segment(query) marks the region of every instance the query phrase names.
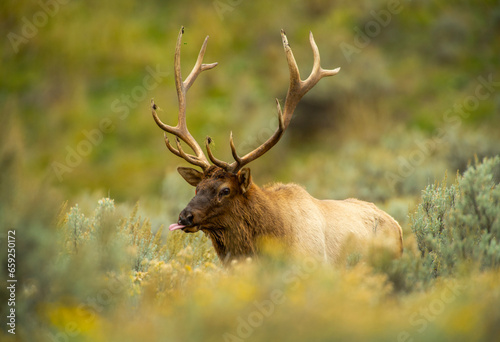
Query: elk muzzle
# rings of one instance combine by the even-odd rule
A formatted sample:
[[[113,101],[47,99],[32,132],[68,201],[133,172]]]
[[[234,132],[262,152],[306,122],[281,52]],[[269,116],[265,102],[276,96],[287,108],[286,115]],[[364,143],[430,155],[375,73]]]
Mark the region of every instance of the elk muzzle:
[[[194,215],[192,211],[188,206],[180,213],[179,217],[178,222],[173,224],[169,226],[169,230],[171,231],[179,229],[187,233],[194,233],[198,231],[199,231],[200,227],[196,225],[194,225]]]
[[[180,214],[178,223],[185,226],[192,226],[193,224],[194,216],[192,212],[189,208],[190,207],[186,207]]]

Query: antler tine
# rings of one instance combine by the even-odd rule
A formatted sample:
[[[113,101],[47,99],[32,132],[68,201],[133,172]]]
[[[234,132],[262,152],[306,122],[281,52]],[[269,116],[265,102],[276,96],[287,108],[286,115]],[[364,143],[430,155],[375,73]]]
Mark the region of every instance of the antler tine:
[[[231,164],[230,171],[236,172],[240,169],[245,165],[258,158],[264,154],[268,151],[279,141],[283,134],[286,129],[284,125],[284,119],[278,99],[276,99],[277,108],[278,116],[278,127],[272,136],[267,139],[264,143],[254,150],[248,153],[244,157],[239,157],[236,151],[233,140],[232,133],[230,136],[230,144],[233,156],[236,161]]]
[[[203,64],[203,58],[207,47],[208,35],[205,39],[200,50],[197,60],[192,70],[185,80],[182,82],[180,53],[182,36],[184,32],[184,27],[181,27],[177,40],[175,51],[174,65],[175,81],[179,105],[178,122],[175,127],[164,124],[159,118],[156,112],[157,107],[153,100],[151,100],[152,115],[158,126],[166,132],[173,134],[177,137],[177,150],[169,143],[168,138],[164,137],[168,149],[174,154],[183,158],[193,165],[199,166],[204,170],[211,166],[210,165],[200,146],[192,136],[187,128],[186,119],[186,93],[202,71],[209,70],[217,66],[217,63]],[[179,139],[183,140],[195,153],[195,155],[186,154],[180,146]]]
[[[300,72],[289,44],[284,30],[280,30],[284,49],[288,64],[290,76],[290,81],[284,107],[284,112],[283,114],[278,99],[276,99],[279,122],[279,126],[273,135],[259,147],[240,158],[236,151],[232,135],[230,137],[230,142],[231,150],[235,161],[225,169],[235,173],[245,165],[261,156],[269,150],[278,142],[291,121],[293,113],[299,101],[310,89],[314,87],[321,78],[335,75],[340,71],[340,67],[332,70],[322,69],[320,63],[320,54],[311,31],[309,37],[314,59],[312,71],[306,80],[302,81],[300,77]],[[212,154],[210,150],[209,156]],[[210,157],[213,162],[215,160]]]
[[[210,160],[216,165],[230,172],[236,172],[240,169],[245,165],[259,157],[265,153],[277,143],[283,134],[285,129],[284,125],[283,116],[278,98],[276,100],[278,115],[278,128],[272,136],[264,143],[256,149],[242,157],[240,157],[237,153],[233,138],[232,131],[230,134],[230,144],[232,155],[235,160],[233,163],[229,164],[214,157],[212,153],[209,145],[212,141],[211,137],[207,137],[206,143],[206,147]]]
[[[193,68],[191,72],[188,76],[183,83],[184,83],[185,91],[187,91],[191,86],[194,82],[197,77],[202,71],[209,70],[217,66],[218,64],[217,62],[209,64],[202,64],[209,36],[208,35],[205,39],[203,44],[200,50],[196,63]]]
[[[181,153],[177,150],[171,145],[167,135],[168,134],[164,133],[164,138],[166,146],[171,152],[177,156],[182,158],[182,157]]]
[[[175,149],[171,144],[165,132],[164,135],[165,143],[168,149],[174,154],[184,159],[190,163],[194,165],[198,166],[204,169],[206,165],[204,161],[199,159],[198,157],[188,154],[185,153],[180,144],[180,141],[178,137],[176,137],[176,145],[178,149]]]
[[[210,145],[212,141],[212,139],[211,137],[207,137],[205,141],[205,146],[210,160],[216,165],[226,170],[230,170],[231,166],[229,163],[222,161],[216,158],[213,154],[211,150]]]
[[[289,125],[296,107],[301,98],[312,88],[316,85],[321,78],[335,75],[340,71],[340,67],[332,70],[323,69],[320,64],[320,55],[319,50],[313,36],[311,31],[309,35],[310,44],[313,51],[313,67],[311,72],[307,79],[303,81],[301,80],[299,70],[286,36],[284,30],[281,30],[281,35],[290,73],[290,83],[285,102],[284,110],[285,122],[285,129]]]
[[[230,135],[230,145],[232,154],[234,159],[235,159],[236,165],[239,165],[243,163],[243,161],[238,155],[236,151],[235,145],[233,139],[233,134],[231,130]]]

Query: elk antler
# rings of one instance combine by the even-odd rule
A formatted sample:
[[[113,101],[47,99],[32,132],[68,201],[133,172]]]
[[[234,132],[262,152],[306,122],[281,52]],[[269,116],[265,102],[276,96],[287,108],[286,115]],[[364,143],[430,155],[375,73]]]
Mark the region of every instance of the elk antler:
[[[186,93],[194,82],[199,74],[203,71],[211,69],[218,65],[217,63],[207,64],[202,64],[208,40],[208,35],[205,39],[200,51],[196,62],[191,72],[184,81],[182,81],[180,59],[181,40],[184,32],[184,27],[181,27],[176,44],[174,64],[175,78],[176,87],[179,105],[178,123],[175,127],[164,124],[159,118],[156,112],[157,107],[153,100],[151,100],[151,107],[153,117],[158,126],[166,132],[176,136],[176,145],[177,149],[171,145],[165,132],[165,142],[168,149],[174,154],[184,159],[191,164],[201,167],[204,170],[211,166],[210,165],[201,148],[187,129],[186,120]],[[179,138],[183,141],[194,151],[195,155],[185,153],[181,147]]]
[[[310,75],[305,81],[301,80],[299,70],[286,36],[284,30],[281,30],[282,41],[288,64],[290,76],[290,82],[284,106],[284,113],[282,113],[278,99],[276,99],[279,123],[278,127],[274,134],[266,141],[256,149],[241,157],[237,154],[234,143],[232,133],[230,136],[230,145],[233,157],[236,160],[230,164],[217,159],[213,155],[210,149],[210,144],[212,140],[209,136],[206,141],[206,146],[209,158],[216,165],[230,172],[237,172],[245,165],[265,154],[269,150],[278,142],[291,121],[293,113],[299,101],[309,90],[315,86],[320,79],[326,76],[333,76],[339,72],[340,67],[332,70],[325,70],[320,65],[320,55],[319,50],[314,40],[312,32],[310,32],[309,38],[313,53],[313,67]]]

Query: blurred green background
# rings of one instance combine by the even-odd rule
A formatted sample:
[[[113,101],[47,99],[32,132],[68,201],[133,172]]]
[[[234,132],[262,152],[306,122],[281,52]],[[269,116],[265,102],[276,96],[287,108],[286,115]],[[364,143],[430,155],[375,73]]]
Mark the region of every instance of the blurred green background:
[[[210,35],[204,63],[219,62],[215,69],[202,73],[187,95],[188,128],[201,145],[208,134],[215,140],[214,151],[219,158],[230,162],[229,133],[233,131],[238,151],[243,154],[262,143],[277,127],[275,97],[284,102],[289,76],[279,31],[284,28],[304,79],[313,67],[308,35],[311,30],[320,49],[322,68],[342,67],[339,75],[321,80],[299,103],[292,122],[278,146],[250,165],[255,182],[260,185],[276,181],[301,183],[314,197],[339,199],[353,197],[374,202],[402,223],[407,250],[416,249],[408,217],[420,201],[422,189],[447,175],[450,180],[465,170],[471,161],[500,154],[500,1],[271,1],[228,0],[167,2],[157,1],[83,1],[73,0],[5,1],[0,4],[0,27],[2,34],[0,74],[0,220],[2,231],[13,228],[22,231],[19,251],[29,253],[20,259],[25,279],[23,311],[50,317],[49,338],[64,330],[64,322],[74,315],[72,304],[101,288],[88,277],[107,278],[111,269],[126,278],[130,243],[119,244],[105,254],[99,244],[90,254],[110,256],[109,262],[81,256],[66,264],[65,251],[67,241],[89,238],[82,229],[60,244],[60,227],[79,221],[92,232],[94,203],[105,195],[119,203],[122,227],[129,227],[135,244],[140,245],[147,235],[148,261],[173,257],[168,272],[174,272],[180,284],[154,278],[155,286],[168,283],[173,289],[166,298],[178,307],[194,308],[192,312],[204,311],[181,296],[185,274],[192,276],[190,265],[202,269],[202,282],[222,278],[221,290],[207,306],[223,305],[222,328],[238,309],[225,302],[223,291],[234,291],[235,303],[252,303],[254,296],[244,297],[230,285],[239,278],[224,278],[223,272],[211,270],[215,259],[208,242],[201,237],[171,237],[168,254],[150,234],[164,224],[172,223],[194,192],[174,170],[185,162],[167,151],[162,134],[150,115],[150,100],[154,97],[162,121],[175,126],[178,108],[173,75],[173,55],[180,26],[185,26],[182,49],[182,75],[189,74],[205,36]],[[141,287],[143,264],[133,267],[131,297],[124,293],[98,317],[111,325],[88,327],[88,331],[113,331],[129,318],[120,315],[123,307],[145,313],[163,290]],[[337,287],[333,302],[349,296],[352,285],[360,304],[351,313],[358,314],[367,302],[383,303],[370,313],[386,327],[402,309],[390,299],[391,312],[385,310],[387,287],[378,277],[365,297],[363,280],[368,271],[361,269],[347,275],[347,286]],[[333,284],[346,275],[328,274],[311,278],[307,284],[323,289],[311,303],[321,303]],[[481,286],[469,293],[471,298],[462,309],[468,311],[483,291],[498,290],[498,272],[483,276]],[[443,282],[429,295],[401,298],[406,314],[448,289]],[[184,311],[178,320],[206,323],[209,318]],[[260,270],[251,270],[251,293],[260,291]],[[152,310],[152,317],[176,317],[168,308]],[[300,291],[288,306],[296,309],[308,294]],[[193,257],[190,252],[176,253],[192,244],[200,255]],[[94,214],[98,223],[101,208],[115,205],[101,201]],[[367,336],[378,329],[366,322]],[[190,285],[200,291],[198,274]],[[130,329],[139,336],[143,322]],[[426,331],[439,340],[440,329]],[[396,327],[381,336],[397,336]],[[100,340],[91,334],[80,340]],[[278,317],[279,324],[287,321],[287,315]],[[268,276],[270,290],[277,283]],[[33,321],[30,330],[36,332],[39,326]],[[343,301],[343,311],[351,304]]]
[[[476,153],[479,157],[497,154],[500,149],[498,129],[500,118],[499,66],[500,62],[500,6],[497,1],[460,2],[444,1],[357,2],[341,1],[222,1],[196,2],[76,1],[53,2],[4,1],[1,6],[1,25],[3,36],[0,97],[3,149],[18,149],[26,177],[48,182],[68,199],[97,192],[109,195],[120,202],[165,196],[164,178],[184,162],[166,151],[161,132],[150,117],[149,102],[153,97],[162,110],[159,114],[165,123],[176,124],[177,104],[173,74],[173,54],[180,25],[186,26],[182,49],[182,62],[184,77],[191,70],[204,37],[210,35],[205,63],[218,62],[218,67],[201,75],[188,94],[188,126],[200,144],[208,134],[215,139],[215,151],[221,159],[231,160],[228,138],[232,129],[240,153],[246,153],[276,128],[274,97],[284,100],[288,84],[288,71],[279,34],[281,28],[285,29],[304,79],[311,70],[312,58],[307,32],[312,31],[320,49],[323,68],[342,67],[340,74],[321,81],[299,104],[292,125],[281,142],[266,156],[251,165],[256,182],[293,181],[304,185],[317,197],[339,198],[353,196],[378,202],[417,195],[425,185],[441,178],[444,171],[462,171]],[[481,78],[494,80],[484,99],[467,103],[468,97],[474,97]],[[456,105],[471,108],[461,115]],[[111,129],[98,131],[103,121]]]

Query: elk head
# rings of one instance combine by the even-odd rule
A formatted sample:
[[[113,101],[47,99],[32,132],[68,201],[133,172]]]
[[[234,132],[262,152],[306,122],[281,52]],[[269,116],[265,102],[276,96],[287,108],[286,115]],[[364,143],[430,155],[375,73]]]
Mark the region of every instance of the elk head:
[[[191,164],[200,167],[203,172],[190,168],[179,167],[178,171],[187,182],[196,188],[196,194],[184,210],[180,213],[178,222],[170,226],[170,230],[181,229],[185,232],[196,232],[201,229],[215,229],[226,228],[231,221],[245,213],[242,209],[249,204],[254,187],[249,168],[242,168],[268,151],[278,142],[291,121],[294,110],[300,100],[322,77],[336,75],[341,68],[330,70],[322,69],[320,65],[320,56],[318,48],[311,32],[309,38],[313,53],[314,59],[312,72],[307,79],[301,81],[298,67],[284,31],[281,30],[282,41],[288,64],[290,76],[290,81],[283,112],[277,98],[278,126],[274,134],[261,145],[252,151],[241,157],[237,153],[231,132],[229,142],[234,161],[230,164],[216,158],[209,147],[213,139],[207,137],[205,144],[208,156],[213,165],[211,165],[199,145],[187,129],[186,120],[186,93],[201,72],[216,67],[217,63],[203,64],[203,58],[207,47],[208,35],[205,39],[194,67],[186,79],[182,81],[180,62],[181,39],[184,32],[183,26],[179,33],[175,50],[174,67],[176,88],[179,102],[178,124],[174,126],[165,125],[159,118],[156,112],[157,107],[153,100],[151,101],[152,115],[158,126],[165,131],[165,142],[168,149],[174,154],[184,159]],[[181,140],[191,148],[194,154],[188,154],[181,148]],[[170,142],[166,133],[174,134],[175,138],[175,148]]]

